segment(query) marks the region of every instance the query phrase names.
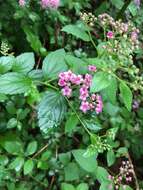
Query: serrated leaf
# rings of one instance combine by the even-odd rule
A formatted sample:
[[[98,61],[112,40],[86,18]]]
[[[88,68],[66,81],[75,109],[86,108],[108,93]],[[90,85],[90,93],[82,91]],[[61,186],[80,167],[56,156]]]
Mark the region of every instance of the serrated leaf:
[[[47,132],[48,134],[49,129],[53,128],[53,127],[58,125],[62,120],[63,119],[66,112],[66,102],[64,98],[59,92],[55,91],[47,91],[45,94],[45,95],[41,101],[38,107],[38,112],[39,126],[42,132],[46,134]]]
[[[124,81],[121,81],[120,84],[120,89],[121,97],[125,105],[129,112],[130,110],[131,112],[132,105],[132,101],[133,97],[132,92],[129,87],[128,87]]]
[[[103,72],[99,72],[95,74],[92,81],[91,88],[90,87],[91,92],[98,92],[104,89],[110,85],[111,84],[111,80],[112,80],[108,73]]]
[[[12,70],[15,72],[21,73],[25,74],[32,70],[35,64],[35,60],[34,55],[33,53],[24,53],[16,57],[15,62],[13,64]]]
[[[47,79],[53,79],[58,78],[59,73],[67,70],[68,69],[64,59],[65,57],[65,53],[64,49],[60,49],[58,50],[57,50],[53,52],[46,56],[46,57],[43,62],[43,66],[42,68],[44,76]]]
[[[37,149],[37,141],[34,141],[29,143],[27,148],[26,153],[27,156],[31,155],[35,153]]]
[[[107,162],[109,167],[113,165],[115,161],[116,158],[114,153],[113,150],[111,150],[107,152]]]
[[[24,164],[24,175],[26,175],[32,172],[32,171],[34,167],[34,165],[33,160],[27,160]]]
[[[85,157],[84,155],[86,151],[86,150],[79,149],[77,150],[72,151],[74,157],[77,162],[82,168],[88,172],[92,172],[96,171],[97,167],[97,165],[96,156]]]
[[[16,94],[25,93],[29,91],[31,87],[32,81],[27,77],[19,73],[11,72],[12,73],[7,73],[1,76],[0,77],[0,93],[7,94],[11,94],[9,95]]]
[[[10,69],[11,71],[13,60],[14,62],[14,57],[10,56],[3,56],[1,57],[0,58],[0,74],[3,74],[9,71]]]
[[[82,28],[76,25],[66,25],[66,26],[62,28],[62,31],[67,33],[70,34],[71,34],[76,37],[83,40],[84,41],[88,41],[86,42],[90,41],[90,38],[87,32]]]

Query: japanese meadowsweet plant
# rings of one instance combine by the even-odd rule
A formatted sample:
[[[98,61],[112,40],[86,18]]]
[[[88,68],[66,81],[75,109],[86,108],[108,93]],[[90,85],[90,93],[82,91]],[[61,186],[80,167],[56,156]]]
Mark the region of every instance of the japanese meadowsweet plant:
[[[143,154],[142,148],[143,126],[142,121],[143,117],[142,100],[143,87],[142,72],[142,67],[141,62],[136,59],[141,46],[140,39],[140,30],[128,19],[115,19],[107,13],[96,15],[84,12],[77,15],[74,20],[79,19],[75,24],[66,24],[67,20],[60,14],[68,14],[64,7],[65,2],[57,0],[47,0],[31,1],[19,0],[16,5],[17,9],[28,15],[32,4],[33,6],[32,19],[41,19],[37,17],[36,9],[44,15],[43,19],[48,18],[49,25],[41,23],[37,20],[34,29],[37,33],[39,29],[43,32],[44,40],[33,32],[29,20],[22,21],[22,27],[33,52],[29,52],[30,47],[27,47],[28,51],[17,56],[12,52],[7,41],[2,41],[0,52],[1,53],[0,62],[0,147],[0,189],[17,190],[59,190],[93,190],[97,189],[102,190],[140,190],[143,186],[141,166],[135,163],[142,158]],[[53,28],[49,29],[51,37],[49,45],[42,29],[49,32],[46,28],[53,24],[53,21],[56,26],[56,33],[52,34]],[[137,11],[141,5],[139,1],[134,1]],[[76,2],[71,2],[69,6],[77,6]],[[60,13],[60,6],[64,11]],[[53,47],[53,41],[57,44]],[[92,2],[86,1],[87,5]],[[59,44],[64,41],[63,45]]]

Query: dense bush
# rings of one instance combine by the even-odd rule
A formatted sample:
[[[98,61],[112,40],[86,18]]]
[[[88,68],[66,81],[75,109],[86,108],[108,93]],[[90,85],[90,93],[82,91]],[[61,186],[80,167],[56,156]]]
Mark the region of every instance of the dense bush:
[[[141,190],[143,186],[143,167],[142,163],[143,151],[143,129],[143,101],[142,96],[143,92],[142,39],[143,8],[139,0],[133,1],[129,0],[125,1],[121,0],[99,1],[82,0],[76,1],[68,0],[26,0],[18,0],[5,0],[0,7],[0,38],[1,42],[0,57],[0,177],[0,190],[7,190],[101,190]]]

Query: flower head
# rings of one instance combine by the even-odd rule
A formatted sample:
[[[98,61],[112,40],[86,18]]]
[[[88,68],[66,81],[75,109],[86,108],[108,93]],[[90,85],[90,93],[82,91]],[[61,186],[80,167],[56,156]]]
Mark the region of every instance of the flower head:
[[[141,2],[140,0],[134,0],[134,2],[139,9]]]
[[[22,7],[24,7],[26,3],[25,0],[19,0],[19,5]]]
[[[88,102],[86,101],[82,101],[80,108],[80,110],[84,113],[86,113],[90,108],[90,106]]]
[[[103,108],[103,105],[101,96],[97,95],[96,98],[96,109],[95,109],[97,114],[101,113]]]
[[[62,93],[64,96],[71,97],[72,91],[72,89],[70,87],[66,86],[62,89]]]
[[[41,4],[42,8],[50,8],[57,9],[59,7],[60,1],[61,0],[41,0]]]
[[[96,66],[92,65],[89,65],[88,68],[89,71],[95,72],[96,70]]]
[[[114,35],[112,31],[108,31],[110,32],[107,32],[107,38],[112,39],[114,38]]]

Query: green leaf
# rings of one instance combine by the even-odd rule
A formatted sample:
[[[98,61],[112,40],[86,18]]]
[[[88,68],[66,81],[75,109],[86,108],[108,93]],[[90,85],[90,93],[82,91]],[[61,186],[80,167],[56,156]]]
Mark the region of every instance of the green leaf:
[[[138,7],[135,3],[135,2],[132,1],[128,7],[129,10],[132,15],[132,16],[136,16],[138,13]]]
[[[128,152],[128,149],[125,147],[120,147],[117,151],[116,157],[117,155],[117,157],[126,156]]]
[[[22,167],[24,163],[24,158],[22,157],[18,157],[10,164],[9,168],[10,166],[10,169],[15,169],[16,172],[20,171],[20,170]]]
[[[65,133],[70,133],[74,130],[78,123],[78,119],[76,115],[74,114],[73,114],[69,117],[68,118],[67,122],[66,120],[65,129]]]
[[[46,54],[46,50],[43,46],[38,36],[31,31],[28,27],[24,27],[24,31],[26,34],[26,38],[28,42],[29,42],[32,49],[37,53],[42,53],[40,54],[44,55]],[[44,52],[41,52],[41,50],[42,48]]]
[[[94,119],[95,120],[91,120],[83,119],[83,121],[87,128],[96,132],[97,132],[102,129],[101,124]]]
[[[88,184],[84,183],[82,183],[78,185],[76,189],[77,190],[89,190],[89,188]]]
[[[122,0],[111,0],[111,2],[117,9],[121,9],[124,4],[124,1]]]
[[[70,184],[66,183],[62,183],[61,186],[61,190],[75,190],[74,186]]]
[[[77,150],[72,151],[74,157],[77,162],[81,167],[82,168],[88,172],[95,172],[97,168],[97,165],[96,156],[85,157],[84,155],[86,151],[86,150],[79,149]]]
[[[29,143],[27,148],[26,153],[27,156],[31,155],[35,153],[37,149],[37,141],[34,141]]]
[[[25,74],[32,70],[35,64],[34,54],[32,53],[24,53],[16,57],[16,59],[14,63],[13,64],[12,70],[15,72],[21,73]]]
[[[105,168],[98,166],[96,172],[95,173],[97,178],[100,183],[108,181],[108,178],[109,174]]]
[[[10,56],[3,56],[1,57],[0,58],[0,74],[3,74],[9,71],[10,69],[11,71],[13,60],[14,62],[14,57]]]
[[[65,58],[65,60],[69,67],[74,73],[79,74],[86,74],[87,72],[87,63],[83,61],[83,60],[72,55],[66,55]]]
[[[57,50],[53,52],[46,56],[46,57],[43,62],[43,66],[42,68],[44,76],[47,79],[54,79],[58,77],[59,73],[67,70],[68,69],[64,59],[65,57],[65,53],[64,49],[60,49],[58,50]]]
[[[63,119],[66,112],[66,102],[64,98],[59,92],[55,91],[47,91],[41,101],[38,107],[38,112],[39,126],[42,132],[46,134],[47,132],[48,134],[49,129],[53,128],[53,127],[58,125]]]
[[[18,122],[16,118],[12,118],[8,121],[7,126],[8,129],[15,128],[17,126]]]
[[[64,165],[66,165],[70,162],[71,158],[71,153],[69,152],[65,153],[63,153],[59,154],[59,158],[60,162]]]
[[[116,102],[116,99],[117,95],[116,97],[117,89],[118,89],[117,86],[117,80],[115,78],[111,78],[113,79],[109,82],[111,82],[109,86],[105,89],[105,96],[107,97],[107,101],[109,101],[113,104],[117,103]]]
[[[79,178],[79,168],[78,168],[76,163],[70,163],[64,168],[65,176],[65,181],[72,181],[80,179]]]
[[[115,155],[113,151],[114,150],[111,150],[107,152],[107,162],[109,167],[113,165],[116,159]]]
[[[110,85],[111,84],[111,80],[112,80],[111,76],[109,76],[109,74],[103,72],[99,72],[95,74],[92,81],[91,88],[90,87],[91,92],[98,92],[104,89]]]
[[[9,95],[16,94],[24,93],[30,90],[32,82],[29,78],[19,73],[11,72],[12,73],[7,73],[1,76],[0,77],[0,93],[7,94],[11,94]]]
[[[131,111],[132,105],[132,101],[133,97],[132,92],[129,87],[128,87],[124,81],[121,81],[120,85],[120,89],[121,97],[126,107],[129,111]]]
[[[33,168],[34,168],[34,164],[32,160],[27,160],[24,164],[24,175],[26,175],[32,172]]]
[[[109,190],[114,190],[114,187],[111,182],[103,181],[101,184],[100,189],[98,190],[106,190],[111,189]]]
[[[2,143],[3,148],[9,153],[13,155],[18,155],[22,153],[23,153],[23,149],[22,144],[18,141],[12,141],[10,140],[8,141],[9,140],[5,141]]]
[[[90,41],[90,38],[87,32],[82,28],[76,25],[66,25],[66,26],[62,28],[62,31],[67,33],[70,34],[71,34],[76,37],[83,40],[84,41],[88,41],[86,42]]]

